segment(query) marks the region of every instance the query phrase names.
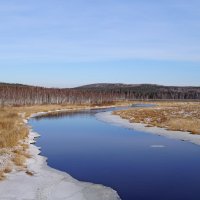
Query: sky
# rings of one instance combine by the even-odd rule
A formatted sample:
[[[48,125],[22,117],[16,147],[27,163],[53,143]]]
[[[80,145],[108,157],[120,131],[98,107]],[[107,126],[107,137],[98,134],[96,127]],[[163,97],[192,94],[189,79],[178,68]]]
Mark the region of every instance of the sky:
[[[194,0],[94,0],[1,0],[0,3],[0,82],[7,82],[46,86],[49,87],[73,87],[85,84],[105,82],[114,83],[149,83],[167,85],[189,85],[200,86],[200,0]]]

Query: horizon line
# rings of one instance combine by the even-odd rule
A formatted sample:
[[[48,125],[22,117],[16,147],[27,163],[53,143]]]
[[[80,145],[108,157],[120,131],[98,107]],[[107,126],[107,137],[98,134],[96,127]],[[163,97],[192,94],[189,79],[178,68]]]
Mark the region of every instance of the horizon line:
[[[82,84],[74,87],[63,87],[49,86],[30,84],[15,82],[0,82],[0,86],[2,84],[19,85],[31,87],[38,87],[50,89],[73,89],[86,86],[99,85],[97,84],[102,85],[118,85],[135,86],[150,85],[154,86],[169,87],[187,87],[200,88],[200,86],[194,85],[167,85],[152,83],[126,83],[110,82],[99,82],[86,84]]]

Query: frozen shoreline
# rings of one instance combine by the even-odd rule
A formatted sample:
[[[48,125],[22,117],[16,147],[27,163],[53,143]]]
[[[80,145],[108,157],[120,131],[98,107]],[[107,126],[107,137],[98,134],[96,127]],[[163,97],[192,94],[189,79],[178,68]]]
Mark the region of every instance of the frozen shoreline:
[[[0,182],[0,199],[5,200],[68,200],[66,199],[75,200],[120,200],[120,198],[117,193],[117,192],[110,188],[105,186],[96,184],[78,181],[65,172],[62,172],[52,168],[47,165],[47,158],[40,156],[40,152],[39,148],[34,145],[36,138],[40,136],[32,130],[30,126],[30,131],[29,136],[27,139],[26,143],[29,144],[29,152],[32,157],[27,160],[27,170],[35,175],[32,176],[28,175],[23,171],[13,171],[12,173],[8,174],[6,180]],[[46,113],[40,112],[42,113],[33,114],[31,117],[41,115]],[[28,122],[24,119],[25,123]]]
[[[176,139],[185,141],[190,142],[197,145],[200,145],[200,135],[193,135],[188,132],[174,131],[170,131],[163,128],[153,127],[145,127],[145,124],[137,123],[130,123],[129,120],[125,119],[123,119],[119,116],[117,115],[113,115],[112,112],[101,112],[103,113],[98,113],[96,114],[96,118],[102,121],[113,124],[114,125],[121,126],[127,128],[134,129],[140,131],[147,132],[149,133],[167,137],[172,139]]]

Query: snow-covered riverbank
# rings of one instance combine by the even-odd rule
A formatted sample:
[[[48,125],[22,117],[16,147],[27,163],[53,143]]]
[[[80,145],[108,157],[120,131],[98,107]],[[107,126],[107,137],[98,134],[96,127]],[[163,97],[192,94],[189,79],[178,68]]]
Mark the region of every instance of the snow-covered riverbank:
[[[195,144],[200,145],[200,135],[195,135],[191,134],[188,132],[174,131],[170,131],[163,128],[153,127],[146,127],[145,124],[137,123],[130,123],[129,120],[123,119],[119,116],[117,115],[113,115],[112,112],[104,112],[96,114],[97,119],[101,120],[102,121],[110,123],[118,126],[122,126],[128,128],[134,129],[140,131],[148,132],[150,133],[168,137],[169,138],[182,140],[190,142]]]

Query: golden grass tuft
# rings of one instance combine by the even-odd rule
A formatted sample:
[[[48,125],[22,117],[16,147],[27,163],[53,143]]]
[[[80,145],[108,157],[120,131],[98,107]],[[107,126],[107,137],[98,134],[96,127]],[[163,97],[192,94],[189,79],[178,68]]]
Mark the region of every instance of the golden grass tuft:
[[[12,172],[12,167],[13,166],[9,165],[4,169],[4,173],[8,173]]]
[[[0,171],[0,181],[1,181],[5,179],[5,175],[3,171]]]
[[[168,126],[171,127],[172,130],[178,130],[190,132],[193,134],[200,134],[200,119],[173,119],[168,122]]]
[[[26,157],[24,155],[16,154],[14,158],[13,157],[13,162],[18,166],[24,166],[26,159]]]

